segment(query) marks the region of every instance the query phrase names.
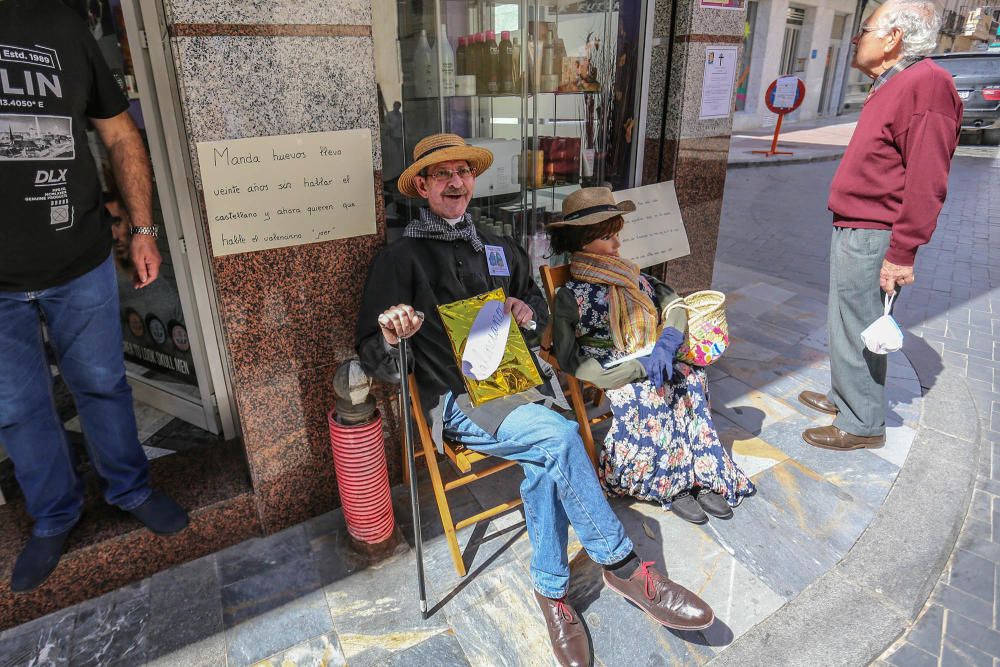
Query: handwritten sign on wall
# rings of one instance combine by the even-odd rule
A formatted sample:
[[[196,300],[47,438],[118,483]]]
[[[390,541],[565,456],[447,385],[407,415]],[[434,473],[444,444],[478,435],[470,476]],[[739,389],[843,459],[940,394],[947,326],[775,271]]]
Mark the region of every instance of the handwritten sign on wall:
[[[637,263],[640,267],[644,268],[689,254],[690,250],[676,195],[673,181],[668,181],[614,192],[616,201],[631,200],[635,203],[637,211],[624,215],[626,222],[619,235],[622,245],[620,252],[621,256]]]
[[[249,138],[198,143],[197,148],[213,252],[217,256],[312,243],[376,233],[371,133],[368,129],[350,130]]]

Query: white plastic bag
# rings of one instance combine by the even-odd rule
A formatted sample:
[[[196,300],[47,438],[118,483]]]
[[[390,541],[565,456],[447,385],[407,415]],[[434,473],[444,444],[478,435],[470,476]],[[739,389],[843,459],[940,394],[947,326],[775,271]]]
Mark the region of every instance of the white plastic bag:
[[[903,342],[903,334],[900,328],[890,313],[895,295],[886,295],[884,303],[884,314],[867,327],[861,334],[863,340],[867,349],[876,354],[887,354],[901,349]]]

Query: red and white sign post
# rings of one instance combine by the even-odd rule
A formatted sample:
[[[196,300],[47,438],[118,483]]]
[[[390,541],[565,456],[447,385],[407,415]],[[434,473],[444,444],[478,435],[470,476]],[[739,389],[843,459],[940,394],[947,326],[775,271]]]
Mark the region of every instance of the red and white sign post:
[[[778,137],[781,129],[784,115],[791,113],[799,107],[804,99],[806,89],[802,80],[795,77],[781,77],[771,83],[765,92],[764,99],[766,105],[769,110],[777,115],[777,121],[770,150],[753,150],[753,154],[763,154],[768,157],[775,155],[792,155],[794,152],[777,150]]]

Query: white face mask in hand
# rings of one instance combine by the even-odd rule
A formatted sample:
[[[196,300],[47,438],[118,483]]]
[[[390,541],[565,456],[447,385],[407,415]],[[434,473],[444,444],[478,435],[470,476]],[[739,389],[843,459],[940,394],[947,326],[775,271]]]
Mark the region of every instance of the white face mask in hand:
[[[901,349],[903,341],[903,334],[900,328],[890,313],[895,295],[886,295],[884,303],[884,314],[867,327],[861,334],[863,340],[867,349],[876,354],[887,354]]]

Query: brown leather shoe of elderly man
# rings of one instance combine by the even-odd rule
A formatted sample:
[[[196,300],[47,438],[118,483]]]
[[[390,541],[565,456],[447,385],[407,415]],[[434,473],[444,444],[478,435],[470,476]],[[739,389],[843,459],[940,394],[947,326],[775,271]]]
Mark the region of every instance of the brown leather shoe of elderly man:
[[[593,656],[585,626],[576,611],[566,602],[565,598],[557,599],[548,598],[535,591],[535,597],[544,615],[555,658],[561,667],[590,667],[593,663]]]
[[[805,442],[816,447],[832,450],[847,451],[865,448],[880,447],[884,445],[885,441],[884,435],[876,436],[859,436],[847,433],[833,425],[811,428],[804,431],[802,436]]]
[[[826,395],[821,393],[807,390],[800,393],[798,397],[799,401],[804,405],[813,409],[827,414],[836,415],[840,412],[836,404],[829,400]]]
[[[605,569],[603,576],[606,585],[637,606],[651,618],[665,627],[678,630],[702,630],[712,625],[715,618],[714,613],[710,606],[694,593],[681,586],[653,567],[654,563],[650,561],[643,562],[627,579],[620,578],[611,571]]]

